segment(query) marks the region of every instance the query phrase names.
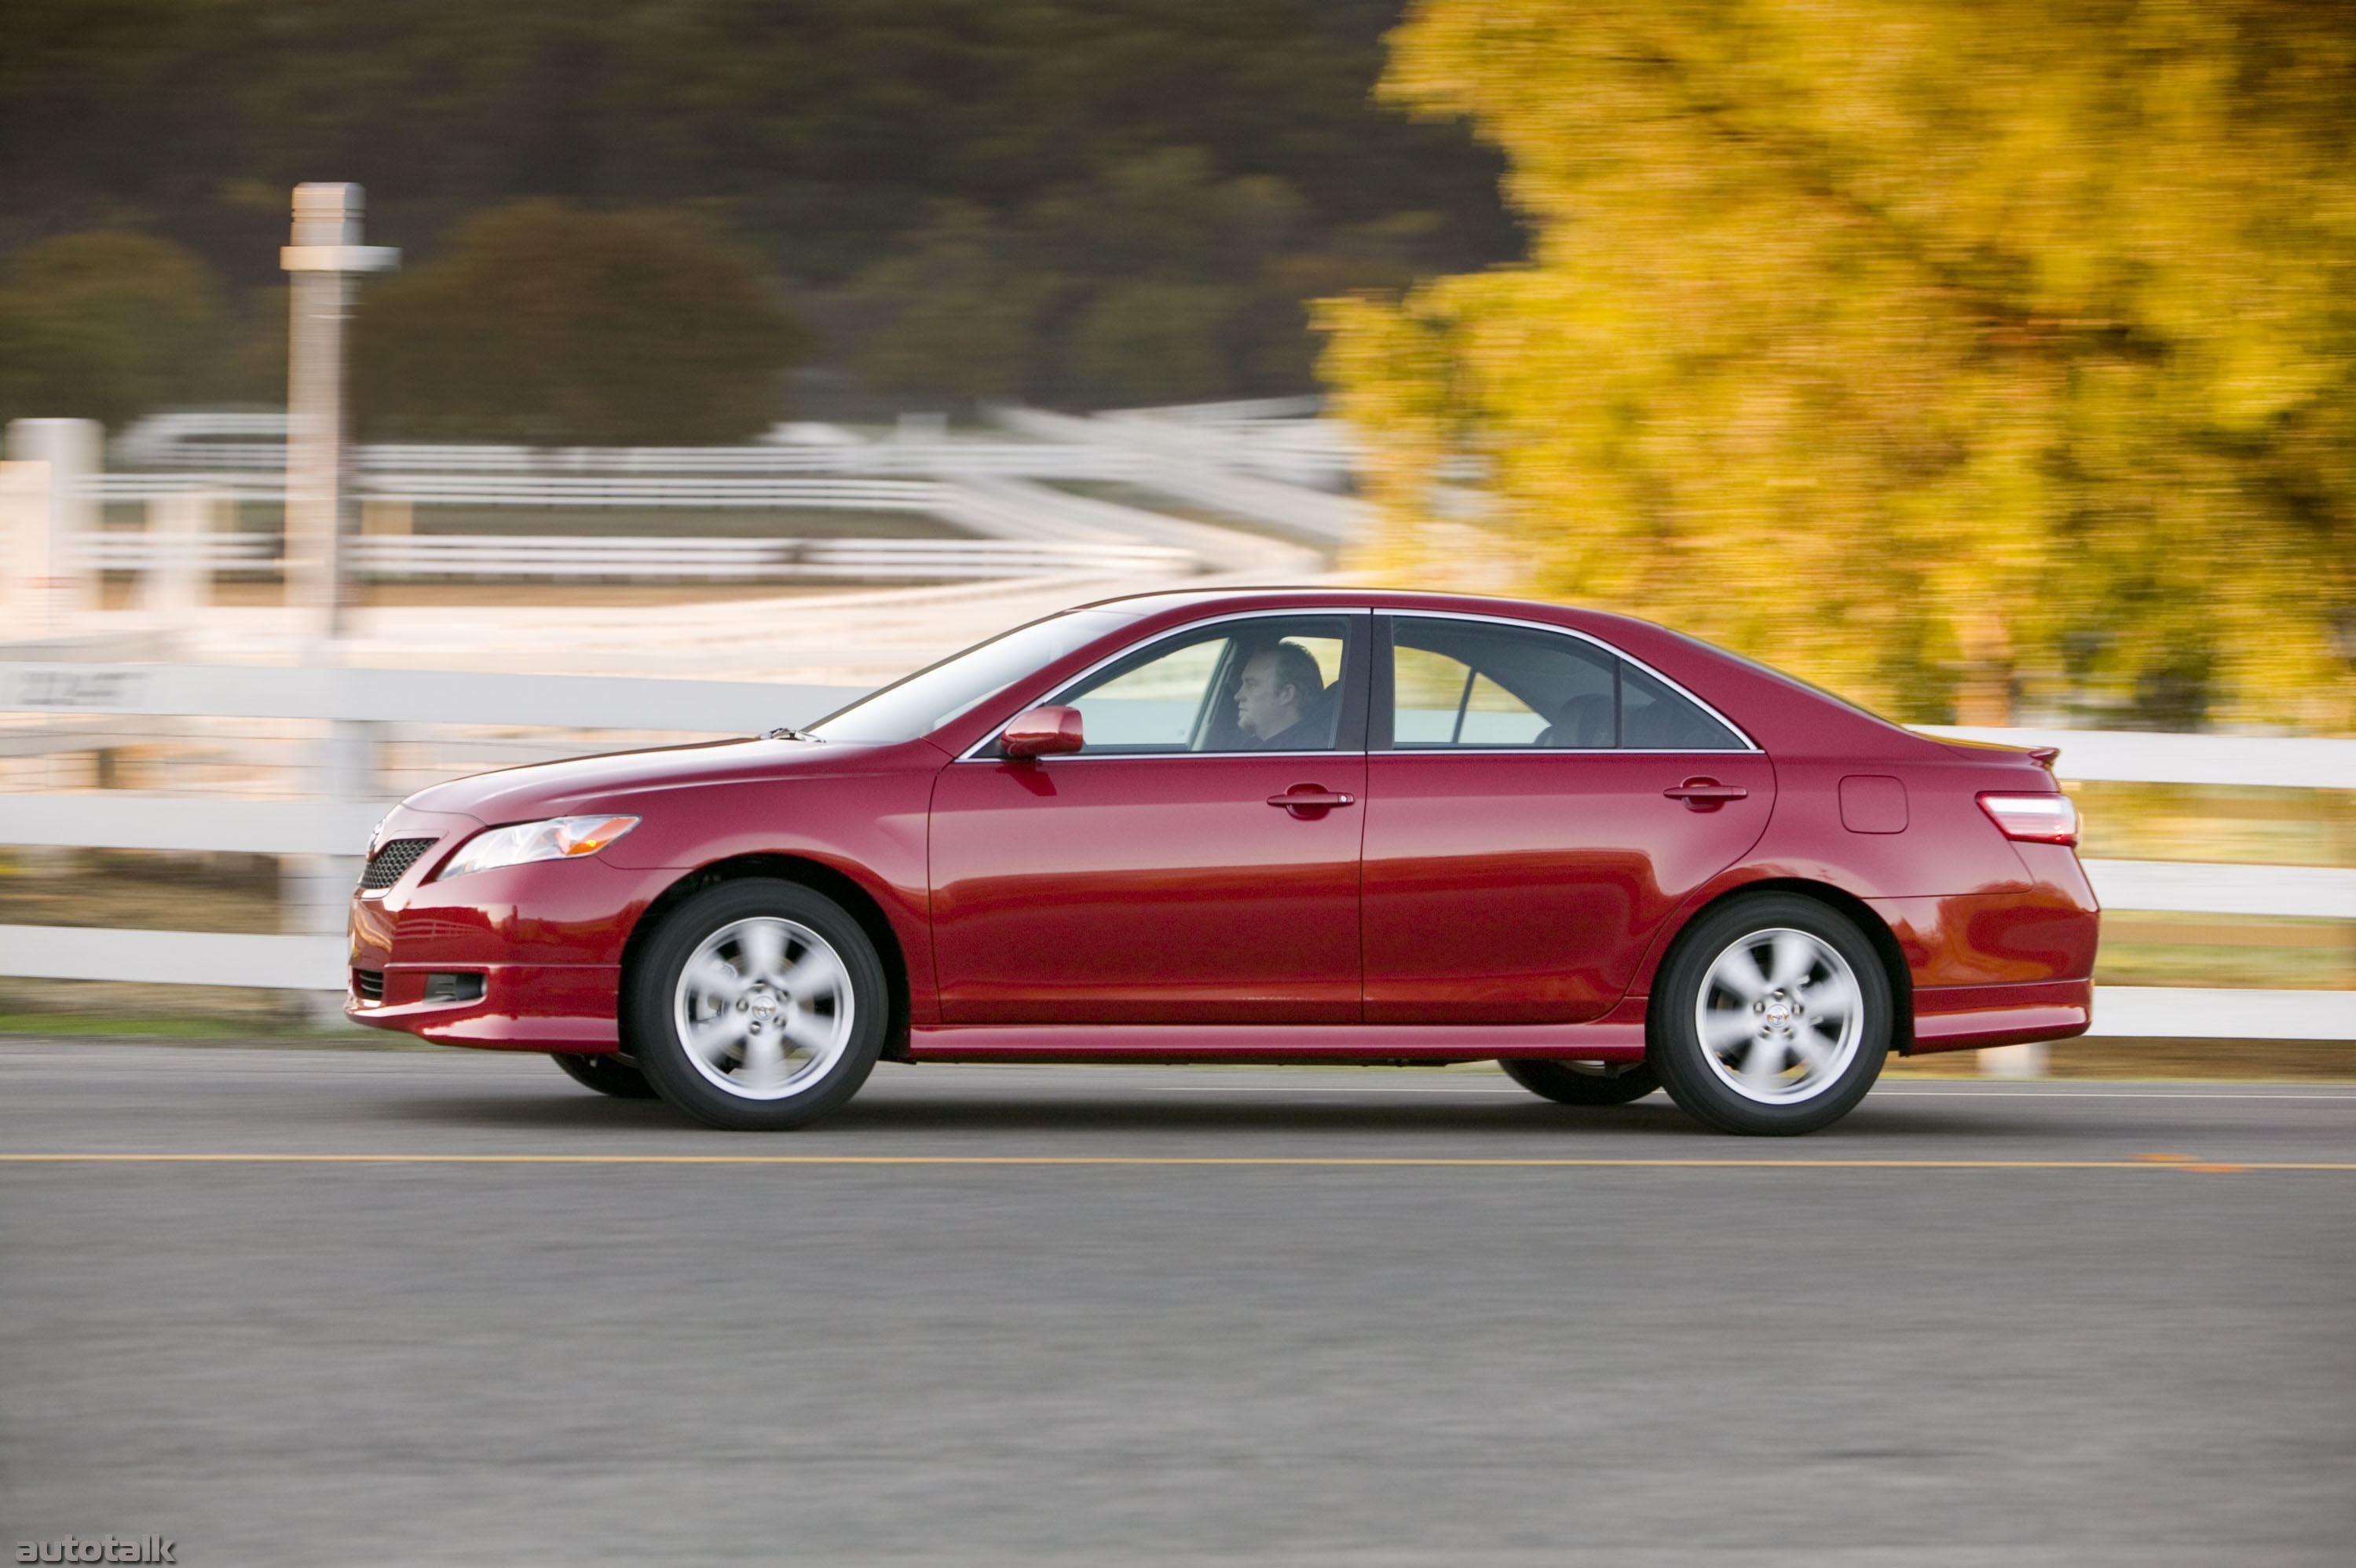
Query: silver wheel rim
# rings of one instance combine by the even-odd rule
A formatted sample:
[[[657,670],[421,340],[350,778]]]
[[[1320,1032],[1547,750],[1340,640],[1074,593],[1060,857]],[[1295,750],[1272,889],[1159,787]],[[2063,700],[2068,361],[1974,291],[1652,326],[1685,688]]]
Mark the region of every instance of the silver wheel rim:
[[[707,1081],[734,1097],[774,1102],[805,1091],[824,1078],[849,1048],[856,1014],[851,977],[837,951],[819,933],[796,921],[758,916],[731,923],[708,936],[687,959],[675,989],[674,1025],[688,1059]]]
[[[1839,1080],[1856,1058],[1863,1032],[1864,998],[1854,971],[1839,952],[1813,933],[1775,927],[1752,933],[1730,944],[1708,967],[1696,1006],[1696,1026],[1705,1059],[1720,1082],[1750,1101],[1785,1105],[1813,1099]]]

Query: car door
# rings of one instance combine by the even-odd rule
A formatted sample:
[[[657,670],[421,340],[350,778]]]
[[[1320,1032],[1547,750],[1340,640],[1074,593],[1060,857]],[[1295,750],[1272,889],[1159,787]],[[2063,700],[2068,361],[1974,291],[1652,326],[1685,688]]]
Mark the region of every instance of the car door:
[[[1580,1022],[1604,1015],[1626,992],[1661,924],[1685,898],[1740,857],[1762,835],[1773,801],[1773,773],[1765,756],[1698,700],[1601,645],[1566,632],[1470,616],[1376,617],[1375,698],[1366,789],[1364,902],[1366,1020],[1371,1023]]]
[[[1085,730],[1081,752],[1028,761],[1006,760],[992,739],[943,771],[935,787],[930,841],[934,945],[945,1023],[1336,1023],[1360,1017],[1359,881],[1368,615],[1331,613],[1229,616],[1158,636],[1084,675],[1049,700],[1078,709]],[[1282,666],[1293,699],[1251,733],[1244,709]]]

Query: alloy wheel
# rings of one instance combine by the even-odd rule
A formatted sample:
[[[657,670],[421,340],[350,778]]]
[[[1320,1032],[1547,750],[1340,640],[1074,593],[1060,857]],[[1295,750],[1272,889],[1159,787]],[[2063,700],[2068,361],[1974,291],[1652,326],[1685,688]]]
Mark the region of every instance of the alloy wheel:
[[[851,1046],[856,1024],[855,988],[841,956],[821,933],[795,920],[757,915],[723,924],[698,944],[680,969],[673,997],[674,1025],[689,1061],[704,1080],[734,1097],[766,1101],[787,1098],[823,1080]]]
[[[1783,1105],[1809,1101],[1840,1080],[1858,1054],[1867,1009],[1857,976],[1847,959],[1826,941],[1812,933],[1785,927],[1751,932],[1725,947],[1707,970],[1696,1001],[1695,1026],[1708,1064],[1719,1082],[1743,1098],[1763,1104]]]

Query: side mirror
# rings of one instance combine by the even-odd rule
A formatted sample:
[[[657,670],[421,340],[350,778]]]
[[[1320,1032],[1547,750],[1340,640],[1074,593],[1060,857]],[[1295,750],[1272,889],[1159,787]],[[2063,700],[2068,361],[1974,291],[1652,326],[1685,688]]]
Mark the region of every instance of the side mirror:
[[[1084,745],[1082,715],[1075,707],[1050,705],[1031,709],[1016,716],[1001,731],[1001,745],[1004,756],[1013,759],[1033,759],[1047,755],[1078,752]]]

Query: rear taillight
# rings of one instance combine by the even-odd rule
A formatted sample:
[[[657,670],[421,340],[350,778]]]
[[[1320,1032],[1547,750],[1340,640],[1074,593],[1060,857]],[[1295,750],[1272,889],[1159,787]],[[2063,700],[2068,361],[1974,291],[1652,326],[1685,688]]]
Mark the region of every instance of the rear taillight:
[[[2080,823],[2074,803],[2063,795],[1984,793],[1977,796],[1978,804],[2007,837],[2016,840],[2075,845]]]

